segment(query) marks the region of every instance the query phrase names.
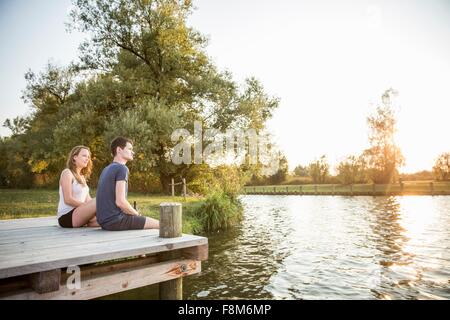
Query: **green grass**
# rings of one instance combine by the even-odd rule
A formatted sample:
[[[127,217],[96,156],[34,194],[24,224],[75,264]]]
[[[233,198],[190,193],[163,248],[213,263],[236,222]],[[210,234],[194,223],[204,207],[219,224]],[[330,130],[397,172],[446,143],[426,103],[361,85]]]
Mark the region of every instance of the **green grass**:
[[[57,190],[35,189],[26,190],[8,189],[0,189],[0,219],[12,219],[51,216],[56,216],[57,207],[59,196]],[[199,219],[195,217],[194,212],[203,202],[203,198],[191,197],[187,197],[185,202],[183,197],[172,197],[164,195],[149,195],[137,193],[129,193],[128,199],[131,204],[136,201],[138,209],[143,215],[159,219],[159,204],[163,202],[180,202],[183,206],[183,233],[199,233],[202,229]],[[95,195],[95,190],[91,190],[91,195]]]
[[[303,185],[282,185],[260,186],[248,186],[244,188],[245,193],[260,192],[268,193],[301,192],[308,194],[313,194],[317,191],[318,194],[332,194],[334,185],[334,192],[340,194],[346,194],[350,195],[353,191],[353,194],[371,194],[374,190],[372,184],[355,184],[352,186],[348,185],[332,184],[307,184]],[[432,194],[430,184],[431,181],[405,181],[402,190],[399,183],[393,184],[375,184],[375,192],[379,194],[389,193],[410,195]],[[433,190],[434,194],[450,195],[450,182],[433,182]]]

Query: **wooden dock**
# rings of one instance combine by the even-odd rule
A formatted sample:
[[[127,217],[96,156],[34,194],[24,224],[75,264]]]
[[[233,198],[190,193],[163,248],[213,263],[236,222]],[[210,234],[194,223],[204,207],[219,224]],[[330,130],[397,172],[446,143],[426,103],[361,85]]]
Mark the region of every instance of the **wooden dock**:
[[[158,230],[108,231],[97,228],[87,228],[65,229],[58,226],[56,217],[9,220],[0,221],[0,299],[90,299],[153,284],[160,283],[160,294],[162,299],[181,299],[182,277],[201,272],[201,262],[208,259],[208,238],[183,234],[177,237],[160,237]]]

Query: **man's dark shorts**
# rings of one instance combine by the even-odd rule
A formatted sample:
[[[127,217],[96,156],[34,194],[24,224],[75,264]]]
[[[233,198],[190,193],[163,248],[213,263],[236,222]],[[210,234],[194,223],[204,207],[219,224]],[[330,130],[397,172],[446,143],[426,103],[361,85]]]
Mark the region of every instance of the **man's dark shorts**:
[[[111,222],[107,223],[108,224],[101,225],[102,229],[110,231],[138,230],[143,229],[144,229],[146,218],[143,216],[137,216],[125,214],[122,214],[116,219]]]

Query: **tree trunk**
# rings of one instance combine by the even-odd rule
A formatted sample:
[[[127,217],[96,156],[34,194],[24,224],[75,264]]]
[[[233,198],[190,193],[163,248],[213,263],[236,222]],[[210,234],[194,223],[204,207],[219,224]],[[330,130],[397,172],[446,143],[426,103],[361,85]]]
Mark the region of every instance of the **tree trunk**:
[[[171,183],[172,175],[171,175],[164,173],[161,172],[160,175],[160,180],[162,191],[165,194],[170,194],[171,190],[170,183]]]

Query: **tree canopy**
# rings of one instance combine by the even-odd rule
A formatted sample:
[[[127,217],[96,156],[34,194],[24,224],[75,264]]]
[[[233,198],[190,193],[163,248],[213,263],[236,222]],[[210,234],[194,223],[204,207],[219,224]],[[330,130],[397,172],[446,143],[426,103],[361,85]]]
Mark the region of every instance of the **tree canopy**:
[[[169,136],[177,128],[192,129],[194,121],[201,121],[204,127],[222,130],[229,128],[246,130],[252,128],[259,132],[265,131],[265,124],[279,104],[278,98],[269,96],[257,79],[250,77],[242,84],[235,83],[230,72],[220,72],[206,53],[207,40],[200,32],[187,25],[187,18],[193,11],[192,1],[162,0],[74,0],[69,27],[87,33],[88,39],[80,45],[80,60],[67,66],[59,66],[49,62],[44,72],[36,73],[30,70],[25,76],[27,83],[22,99],[31,105],[32,111],[29,116],[6,121],[4,125],[11,129],[12,136],[2,139],[1,145],[9,154],[8,158],[20,159],[22,175],[37,174],[47,177],[46,183],[53,183],[63,166],[66,155],[73,146],[82,144],[90,147],[94,157],[94,181],[98,177],[98,173],[111,159],[108,146],[110,140],[117,135],[127,136],[134,140],[137,153],[136,159],[131,165],[133,174],[142,178],[141,183],[159,176],[162,188],[168,191],[168,183],[172,177],[181,175],[186,176],[193,166],[171,164],[169,154],[174,145]],[[11,178],[19,172],[3,161],[0,165],[7,168],[1,180],[3,185],[18,186],[18,181]],[[22,186],[31,186],[28,178],[23,180]]]

